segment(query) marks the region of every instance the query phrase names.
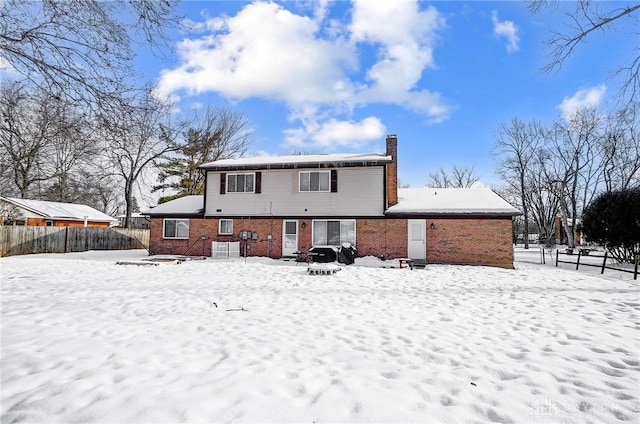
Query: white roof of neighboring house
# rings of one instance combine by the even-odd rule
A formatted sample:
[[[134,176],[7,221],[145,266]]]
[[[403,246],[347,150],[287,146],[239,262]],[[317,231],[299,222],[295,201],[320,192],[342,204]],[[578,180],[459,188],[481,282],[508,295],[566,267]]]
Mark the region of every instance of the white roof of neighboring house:
[[[111,222],[118,222],[116,219],[89,206],[81,204],[67,203],[25,199],[0,197],[0,201],[3,201],[45,218],[64,220],[75,220],[84,221],[85,217],[88,221]]]
[[[423,187],[419,188],[408,188],[398,189],[398,204],[388,208],[386,212],[390,214],[478,214],[519,215],[520,211],[514,207],[493,191],[487,188],[432,188]]]
[[[343,164],[347,163],[354,164],[361,163],[382,162],[384,163],[393,161],[391,156],[376,153],[362,154],[343,154],[290,155],[292,156],[268,156],[218,160],[201,165],[200,168],[204,169],[241,168],[267,168],[293,167],[312,166],[322,164]]]
[[[204,205],[204,195],[191,195],[189,196],[181,197],[159,205],[146,211],[143,211],[142,214],[147,215],[194,215],[203,213]]]
[[[134,212],[131,214],[131,218],[144,218],[145,216],[145,215],[139,212]],[[121,214],[116,217],[122,219],[126,217],[126,214]]]

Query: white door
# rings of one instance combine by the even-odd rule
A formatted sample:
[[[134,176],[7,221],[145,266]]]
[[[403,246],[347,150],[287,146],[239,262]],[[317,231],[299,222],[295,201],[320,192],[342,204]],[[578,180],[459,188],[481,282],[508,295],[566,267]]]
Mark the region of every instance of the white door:
[[[282,256],[295,256],[294,252],[298,251],[298,220],[283,220],[283,243]]]
[[[426,220],[410,219],[408,222],[408,257],[412,259],[426,259]]]

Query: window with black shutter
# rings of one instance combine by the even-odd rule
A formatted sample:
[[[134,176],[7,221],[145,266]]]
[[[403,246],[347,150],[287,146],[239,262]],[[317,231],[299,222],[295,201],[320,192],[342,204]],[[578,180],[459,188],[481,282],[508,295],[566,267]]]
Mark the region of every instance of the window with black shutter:
[[[329,171],[299,171],[299,191],[304,192],[327,192],[331,191],[331,175]]]
[[[230,173],[226,175],[226,193],[255,193],[255,173]]]

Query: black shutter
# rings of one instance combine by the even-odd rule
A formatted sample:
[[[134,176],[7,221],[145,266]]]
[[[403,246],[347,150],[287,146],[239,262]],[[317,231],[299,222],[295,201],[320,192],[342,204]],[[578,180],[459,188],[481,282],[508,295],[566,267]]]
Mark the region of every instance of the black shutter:
[[[220,176],[220,194],[225,194],[226,192],[226,173],[221,173]]]
[[[337,170],[331,170],[331,172],[330,191],[334,193],[338,192],[338,183]]]
[[[255,175],[255,193],[261,193],[261,172],[256,172]]]

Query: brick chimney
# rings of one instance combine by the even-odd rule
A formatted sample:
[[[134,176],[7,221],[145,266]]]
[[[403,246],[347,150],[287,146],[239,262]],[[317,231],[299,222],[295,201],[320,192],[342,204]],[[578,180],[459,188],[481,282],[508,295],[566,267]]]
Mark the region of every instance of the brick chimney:
[[[386,155],[392,157],[392,161],[386,165],[386,179],[387,207],[390,207],[398,203],[398,195],[397,190],[398,186],[397,173],[397,137],[394,133],[386,136]]]

